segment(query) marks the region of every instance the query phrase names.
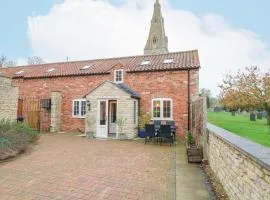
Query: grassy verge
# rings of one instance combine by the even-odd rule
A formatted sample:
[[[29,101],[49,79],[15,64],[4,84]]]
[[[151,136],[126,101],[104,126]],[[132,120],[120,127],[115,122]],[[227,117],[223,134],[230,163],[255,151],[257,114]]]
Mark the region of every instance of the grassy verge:
[[[26,124],[22,123],[11,122],[6,120],[1,120],[0,123],[0,160],[2,160],[6,159],[10,157],[13,157],[27,149],[29,145],[37,140],[39,136],[39,133],[28,126]]]
[[[270,129],[268,125],[267,124],[266,119],[260,120],[253,122],[250,121],[248,116],[244,116],[240,115],[232,116],[231,113],[221,112],[216,113],[214,112],[208,112],[208,122],[209,122],[220,127],[232,132],[238,135],[258,143],[268,147],[270,147]]]

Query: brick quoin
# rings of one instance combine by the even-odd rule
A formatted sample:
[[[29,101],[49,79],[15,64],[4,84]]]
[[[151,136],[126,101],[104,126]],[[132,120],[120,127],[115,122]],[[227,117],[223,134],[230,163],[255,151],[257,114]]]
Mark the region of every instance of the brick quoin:
[[[173,101],[173,119],[176,123],[177,129],[177,134],[182,138],[188,129],[188,70],[168,71],[144,72],[128,73],[124,71],[124,84],[125,84],[137,92],[141,95],[140,106],[151,115],[151,103],[153,98],[171,98]],[[13,84],[19,87],[19,96],[30,97],[35,96],[50,97],[52,91],[60,91],[62,96],[61,117],[61,131],[70,132],[79,130],[84,130],[84,119],[72,118],[72,101],[75,99],[82,98],[92,90],[107,80],[112,81],[114,80],[114,70],[123,68],[120,64],[112,68],[109,74],[97,75],[72,76],[64,77],[35,78],[23,79],[13,79]],[[190,70],[191,77],[190,84],[191,97],[198,95],[198,85],[199,73],[198,69]]]

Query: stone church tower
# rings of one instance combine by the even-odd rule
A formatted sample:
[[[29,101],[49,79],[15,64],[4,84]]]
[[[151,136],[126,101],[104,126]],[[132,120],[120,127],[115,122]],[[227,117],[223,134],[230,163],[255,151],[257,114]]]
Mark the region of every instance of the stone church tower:
[[[157,54],[168,53],[168,39],[166,35],[165,36],[164,20],[162,16],[161,10],[161,6],[159,2],[159,0],[156,0],[154,7],[154,11],[153,16],[151,21],[151,25],[149,34],[147,42],[144,50],[144,54],[146,55],[153,54]]]

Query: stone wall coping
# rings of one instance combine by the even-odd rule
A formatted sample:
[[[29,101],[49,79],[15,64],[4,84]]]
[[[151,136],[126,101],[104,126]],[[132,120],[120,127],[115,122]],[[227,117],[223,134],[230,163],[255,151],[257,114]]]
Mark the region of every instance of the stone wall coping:
[[[212,124],[208,123],[207,126],[208,129],[211,133],[232,146],[244,154],[248,156],[254,160],[257,163],[268,170],[270,170],[270,148],[266,147],[263,146],[254,142],[250,141],[231,132],[216,126]]]

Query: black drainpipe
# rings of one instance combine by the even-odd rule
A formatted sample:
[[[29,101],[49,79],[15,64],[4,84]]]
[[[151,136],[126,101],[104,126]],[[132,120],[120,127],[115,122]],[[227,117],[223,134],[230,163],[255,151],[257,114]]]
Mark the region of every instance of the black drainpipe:
[[[138,102],[138,120],[137,118],[138,122],[137,121],[138,125],[138,131],[140,131],[139,125],[139,121],[141,113],[140,110],[141,112],[141,100],[139,97]]]
[[[192,131],[191,130],[190,123],[190,117],[191,105],[190,107],[191,100],[190,95],[191,97],[190,92],[190,68],[188,71],[188,132]]]

